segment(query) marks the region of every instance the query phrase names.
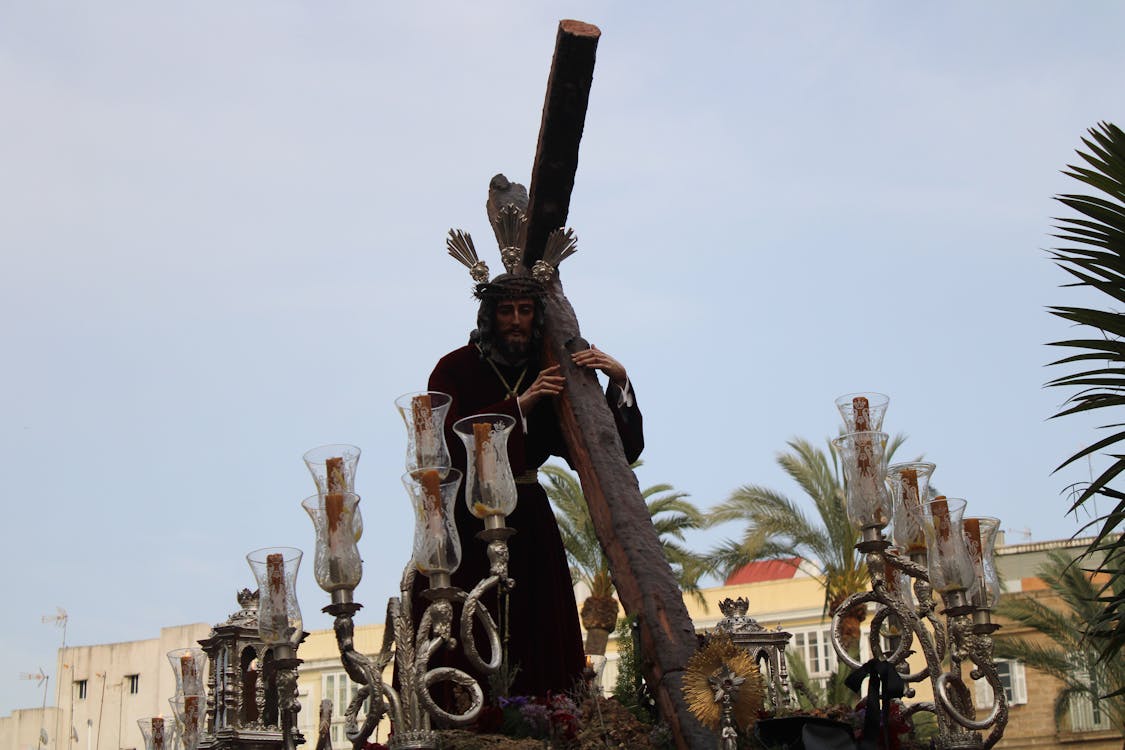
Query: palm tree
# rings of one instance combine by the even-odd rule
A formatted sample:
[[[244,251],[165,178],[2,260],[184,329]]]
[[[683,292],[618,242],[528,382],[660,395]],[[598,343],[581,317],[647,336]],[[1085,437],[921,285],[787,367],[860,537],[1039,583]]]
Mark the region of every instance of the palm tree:
[[[1115,125],[1104,122],[1088,131],[1091,138],[1082,140],[1092,153],[1077,152],[1089,167],[1069,165],[1065,174],[1099,191],[1100,195],[1059,195],[1057,200],[1083,216],[1059,219],[1057,238],[1075,245],[1054,249],[1051,258],[1077,280],[1067,286],[1088,287],[1108,295],[1110,304],[1125,302],[1125,133]],[[1120,408],[1125,405],[1125,313],[1110,308],[1106,310],[1060,306],[1048,308],[1053,314],[1087,329],[1088,335],[1050,344],[1080,352],[1052,363],[1058,365],[1080,363],[1079,371],[1052,380],[1047,385],[1079,388],[1054,417],[1100,409],[1111,409],[1108,426],[1115,432],[1090,444],[1060,464],[1059,469],[1088,455],[1104,451],[1125,441],[1125,431],[1121,430]],[[1078,486],[1071,513],[1099,494],[1109,498],[1116,507],[1089,523],[1101,526],[1086,554],[1101,557],[1100,569],[1113,579],[1125,570],[1125,534],[1119,534],[1125,524],[1125,493],[1109,486],[1125,469],[1125,457],[1119,447],[1110,454],[1114,462],[1093,481]],[[1085,632],[1100,644],[1102,660],[1116,658],[1125,648],[1125,595],[1113,592],[1106,583],[1099,593],[1104,605],[1087,624]],[[1118,683],[1112,687],[1125,692],[1125,683]]]
[[[574,473],[559,466],[548,464],[540,468],[546,478],[546,493],[552,502],[574,581],[584,583],[591,592],[582,607],[582,622],[589,634],[598,631],[612,632],[617,624],[618,603],[613,597],[614,591],[607,559],[597,538],[579,480]],[[675,491],[670,484],[658,484],[641,490],[664,552],[682,589],[694,593],[700,600],[699,579],[704,569],[701,557],[683,546],[685,530],[701,528],[704,522],[703,514],[687,499],[687,493]],[[642,465],[639,461],[633,464],[634,469]]]
[[[845,485],[834,448],[829,441],[827,453],[803,439],[796,438],[788,442],[789,450],[778,455],[777,462],[812,500],[819,523],[809,518],[796,503],[776,491],[757,485],[744,485],[733,492],[730,497],[709,512],[708,525],[735,521],[746,524],[741,538],[728,540],[707,554],[709,567],[725,578],[752,561],[799,557],[818,567],[824,578],[826,611],[831,617],[849,596],[866,589],[868,577],[862,556],[854,550],[860,536],[847,517]],[[863,610],[856,607],[844,616],[840,639],[850,652],[858,649]],[[888,444],[887,455],[891,456],[905,438],[897,434]]]
[[[1054,677],[1064,684],[1056,698],[1054,708],[1055,722],[1059,724],[1070,709],[1073,698],[1086,698],[1105,713],[1116,730],[1125,733],[1125,694],[1104,697],[1108,686],[1125,684],[1125,662],[1120,653],[1099,663],[1097,647],[1083,636],[1087,624],[1097,617],[1101,607],[1097,598],[1098,588],[1081,568],[1069,558],[1058,553],[1052,553],[1048,562],[1040,569],[1039,576],[1066,606],[1060,610],[1049,608],[1037,599],[1024,595],[1004,596],[996,612],[1046,636],[1048,643],[1001,637],[995,641],[995,653],[997,657],[1021,660],[1027,665]],[[1115,595],[1120,597],[1125,588],[1125,578],[1116,575],[1108,584]]]

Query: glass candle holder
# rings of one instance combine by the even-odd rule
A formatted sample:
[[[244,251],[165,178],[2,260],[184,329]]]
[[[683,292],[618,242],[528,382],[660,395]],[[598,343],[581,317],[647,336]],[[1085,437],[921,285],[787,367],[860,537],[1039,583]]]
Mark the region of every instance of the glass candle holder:
[[[182,716],[182,709],[177,707],[176,701],[181,695],[168,699],[171,715],[173,717],[170,721],[166,720],[165,726],[166,732],[169,726],[173,728],[170,747],[177,748],[177,750],[183,750],[182,745],[184,734]]]
[[[136,720],[141,731],[145,745],[145,750],[173,750],[174,742],[173,738],[174,732],[171,721],[167,721],[162,717],[154,717]]]
[[[457,421],[453,426],[453,430],[465,444],[467,460],[466,489],[465,497],[469,510],[474,516],[485,521],[486,528],[504,526],[504,518],[515,510],[517,502],[517,490],[507,451],[507,440],[516,422],[513,417],[501,414],[478,414]]]
[[[176,695],[181,696],[189,695],[193,696],[204,695],[204,682],[203,677],[207,659],[206,655],[201,648],[183,648],[166,652],[176,680]]]
[[[833,441],[841,457],[847,486],[847,514],[853,525],[862,530],[884,528],[890,521],[891,504],[886,484],[886,471],[885,454],[888,438],[885,433],[868,431],[846,434]]]
[[[970,601],[975,608],[991,610],[999,600],[1001,589],[994,556],[996,539],[1000,526],[1000,520],[992,517],[971,517],[963,519],[963,531],[967,547],[973,566],[973,582],[968,591]]]
[[[199,695],[176,696],[169,700],[179,724],[179,729],[183,750],[197,750],[199,744],[205,707],[206,697]]]
[[[330,492],[354,492],[354,481],[361,450],[357,446],[346,444],[329,444],[310,449],[302,457],[317,486],[318,495]]]
[[[931,587],[941,594],[967,590],[973,583],[973,569],[963,531],[963,516],[967,501],[962,499],[940,497],[922,505],[921,517],[927,544],[927,561]]]
[[[911,580],[908,574],[892,565],[884,556],[884,588],[887,594],[909,606],[914,602],[911,591]],[[897,546],[891,546],[886,549],[887,555],[903,556],[904,550]]]
[[[314,560],[314,575],[319,586],[328,593],[340,590],[354,590],[362,578],[362,561],[359,553],[354,529],[360,497],[352,492],[329,492],[308,497],[302,502],[302,506],[312,520],[316,534],[316,548]]]
[[[247,554],[247,560],[254,574],[259,590],[258,622],[259,636],[265,645],[274,646],[287,644],[296,647],[302,635],[302,618],[296,595],[295,586],[298,570],[303,553],[299,549],[282,547],[260,549]]]
[[[302,457],[316,485],[318,494],[326,494],[330,492],[354,492],[355,477],[361,450],[356,446],[348,444],[328,444],[309,450]],[[357,509],[353,524],[356,541],[361,538],[363,530],[363,520]]]
[[[406,470],[411,471],[425,467],[451,467],[451,461],[445,439],[445,420],[453,399],[446,393],[431,391],[404,394],[394,401],[407,429]]]
[[[926,544],[921,519],[921,502],[929,500],[929,480],[936,468],[935,464],[927,462],[907,462],[894,464],[888,467],[886,481],[892,500],[893,531],[892,536],[894,543],[908,555],[918,555],[926,553]]]
[[[418,571],[429,578],[431,587],[448,586],[448,577],[460,564],[461,549],[454,516],[456,497],[462,476],[460,471],[443,467],[423,467],[403,474],[402,480],[413,504],[416,518],[413,551],[413,561]]]
[[[882,430],[882,422],[889,403],[888,396],[878,393],[854,393],[841,396],[834,401],[845,423],[845,433],[866,432],[878,432]]]

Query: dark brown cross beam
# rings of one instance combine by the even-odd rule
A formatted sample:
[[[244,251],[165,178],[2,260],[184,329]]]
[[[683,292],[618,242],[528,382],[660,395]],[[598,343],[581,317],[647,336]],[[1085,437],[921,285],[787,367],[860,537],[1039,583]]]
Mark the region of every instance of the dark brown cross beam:
[[[598,539],[607,557],[615,586],[627,615],[638,617],[644,660],[642,666],[646,681],[673,733],[678,748],[714,748],[716,737],[698,723],[687,707],[682,690],[683,671],[696,648],[695,630],[682,600],[682,594],[664,554],[634,474],[629,467],[613,419],[595,374],[575,366],[567,354],[580,339],[577,318],[556,277],[549,289],[546,324],[547,356],[560,364],[569,384],[556,405],[572,463],[577,470]],[[548,234],[566,223],[593,73],[599,28],[579,21],[565,20],[560,22],[530,186],[524,264],[529,267],[542,256]]]

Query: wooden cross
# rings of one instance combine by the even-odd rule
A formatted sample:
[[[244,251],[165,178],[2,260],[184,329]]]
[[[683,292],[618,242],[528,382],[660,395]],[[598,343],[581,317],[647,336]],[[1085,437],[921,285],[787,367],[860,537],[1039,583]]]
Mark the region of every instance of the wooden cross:
[[[682,593],[667,562],[635,476],[628,465],[613,418],[594,373],[575,366],[568,355],[580,338],[576,316],[556,276],[549,286],[545,326],[547,357],[559,363],[569,385],[555,404],[573,465],[577,470],[597,536],[606,555],[616,590],[627,615],[638,617],[643,653],[642,671],[679,748],[716,747],[716,738],[690,713],[682,693],[683,672],[697,645],[694,628],[682,598]],[[549,233],[566,224],[600,31],[596,26],[572,20],[560,21],[530,185],[524,263],[529,269],[542,255]]]

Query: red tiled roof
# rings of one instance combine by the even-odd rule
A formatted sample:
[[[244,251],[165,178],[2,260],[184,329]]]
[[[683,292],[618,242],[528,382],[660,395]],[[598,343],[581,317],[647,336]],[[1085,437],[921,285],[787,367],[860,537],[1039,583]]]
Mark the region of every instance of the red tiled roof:
[[[731,574],[725,581],[725,585],[745,584],[758,582],[789,579],[794,577],[802,559],[798,557],[784,559],[755,561],[750,563]]]

